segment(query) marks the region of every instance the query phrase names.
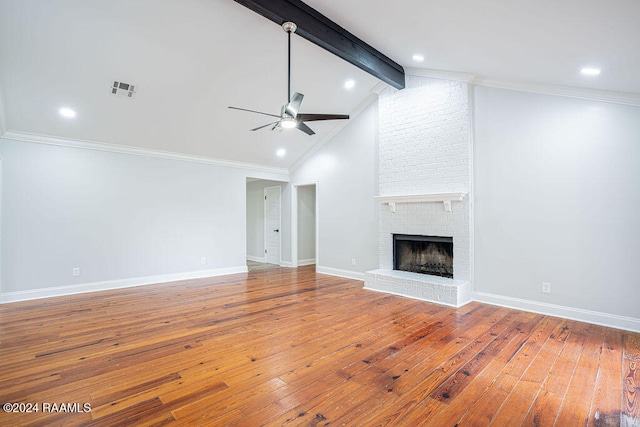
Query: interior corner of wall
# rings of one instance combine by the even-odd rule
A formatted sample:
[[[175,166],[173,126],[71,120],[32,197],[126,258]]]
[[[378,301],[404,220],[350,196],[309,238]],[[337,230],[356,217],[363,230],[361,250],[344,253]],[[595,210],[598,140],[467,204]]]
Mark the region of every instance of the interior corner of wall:
[[[0,86],[0,137],[1,137],[7,132],[6,117],[5,99],[4,94],[1,85]]]

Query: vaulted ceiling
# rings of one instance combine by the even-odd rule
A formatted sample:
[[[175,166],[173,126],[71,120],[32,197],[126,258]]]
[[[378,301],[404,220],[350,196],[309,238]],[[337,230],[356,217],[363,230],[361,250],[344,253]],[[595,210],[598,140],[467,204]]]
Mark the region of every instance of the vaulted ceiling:
[[[279,132],[248,130],[270,121],[268,117],[227,109],[230,105],[278,114],[286,99],[286,35],[280,27],[231,0],[0,0],[0,98],[4,130],[143,148],[271,166],[288,167],[343,126],[342,122],[309,122],[317,134],[311,137],[295,130]],[[556,85],[640,95],[638,71],[640,64],[640,2],[633,0],[593,1],[589,0],[447,1],[404,0],[396,3],[379,0],[309,0],[305,2],[406,68],[472,73],[480,78],[528,84]],[[382,83],[377,79],[294,34],[292,41],[292,90],[305,94],[302,112],[355,114],[372,99]],[[109,94],[113,80],[136,84],[136,96],[131,100]],[[603,72],[595,78],[578,73],[585,66],[599,67]],[[70,107],[78,113],[73,120],[59,116],[59,108]],[[425,57],[419,64],[411,58],[417,52]],[[348,78],[356,82],[351,90],[343,86]],[[284,157],[274,155],[280,147],[288,151]]]

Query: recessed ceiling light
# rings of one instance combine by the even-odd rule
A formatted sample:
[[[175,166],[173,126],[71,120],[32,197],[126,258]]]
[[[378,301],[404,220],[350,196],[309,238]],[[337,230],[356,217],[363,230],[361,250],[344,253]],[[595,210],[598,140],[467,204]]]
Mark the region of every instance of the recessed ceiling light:
[[[284,149],[278,149],[276,153],[277,156],[282,157],[286,154],[286,150]]]
[[[345,82],[344,87],[347,89],[352,89],[355,85],[355,81],[352,79],[350,79]]]
[[[602,70],[595,68],[590,67],[586,67],[581,69],[581,74],[588,76],[596,76],[600,74]]]
[[[69,108],[65,107],[59,109],[59,114],[66,118],[73,118],[76,116],[76,112],[73,110]]]
[[[412,57],[413,60],[417,62],[423,62],[424,60],[424,56],[420,54],[414,54]]]

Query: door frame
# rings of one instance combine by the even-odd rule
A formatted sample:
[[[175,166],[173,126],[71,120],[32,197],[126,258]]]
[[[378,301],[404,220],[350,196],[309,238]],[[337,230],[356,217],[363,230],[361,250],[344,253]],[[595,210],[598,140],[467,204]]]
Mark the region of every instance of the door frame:
[[[270,189],[277,188],[279,197],[279,205],[278,230],[280,230],[278,236],[278,257],[277,264],[280,265],[282,264],[281,258],[282,260],[282,189],[280,185],[264,187],[263,194],[264,192],[264,213],[263,217],[264,237],[264,263],[270,263],[267,256],[268,238],[269,233],[268,230],[268,222],[267,218],[268,214],[267,203],[267,190]]]
[[[2,295],[2,217],[2,178],[2,156],[0,152],[0,303],[4,302],[3,301]],[[3,129],[0,123],[0,131]],[[2,115],[0,113],[0,120],[2,119]]]
[[[302,187],[314,185],[316,190],[315,195],[315,246],[316,272],[320,263],[319,241],[320,229],[319,189],[319,185],[318,181],[309,181],[296,184],[292,184],[291,201],[291,249],[292,267],[296,268],[299,266],[298,245],[298,193],[299,187]]]

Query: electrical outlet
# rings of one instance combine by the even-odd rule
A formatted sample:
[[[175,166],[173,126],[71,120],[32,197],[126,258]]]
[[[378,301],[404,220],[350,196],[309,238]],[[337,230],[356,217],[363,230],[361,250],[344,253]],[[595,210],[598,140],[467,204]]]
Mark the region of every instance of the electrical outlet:
[[[206,263],[206,257],[201,257],[200,262],[203,265],[207,264]]]
[[[80,275],[80,268],[73,268],[72,271],[72,276],[75,277],[79,277]]]
[[[356,266],[356,260],[354,257],[351,261],[351,265],[354,266]]]
[[[550,294],[551,292],[551,284],[547,282],[543,282],[542,285],[542,293]]]

